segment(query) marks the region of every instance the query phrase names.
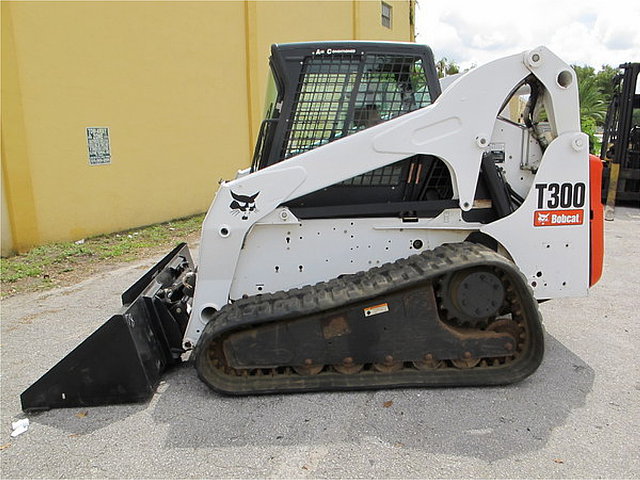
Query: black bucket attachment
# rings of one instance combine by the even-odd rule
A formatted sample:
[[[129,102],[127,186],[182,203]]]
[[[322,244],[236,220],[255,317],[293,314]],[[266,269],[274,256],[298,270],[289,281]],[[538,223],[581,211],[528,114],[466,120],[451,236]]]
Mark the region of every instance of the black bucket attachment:
[[[52,408],[93,406],[146,401],[154,392],[164,371],[181,362],[182,348],[182,337],[188,321],[187,306],[191,300],[195,283],[194,266],[187,246],[183,243],[179,245],[150,270],[122,295],[123,308],[31,386],[21,394],[22,410],[27,411],[46,410]]]

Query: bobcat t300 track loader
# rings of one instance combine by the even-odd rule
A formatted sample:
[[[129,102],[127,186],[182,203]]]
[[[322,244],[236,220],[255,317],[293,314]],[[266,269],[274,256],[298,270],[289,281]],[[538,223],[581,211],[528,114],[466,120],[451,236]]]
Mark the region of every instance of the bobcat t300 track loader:
[[[543,357],[543,335],[537,301],[560,297],[585,295],[601,274],[603,247],[600,160],[589,157],[587,136],[581,132],[576,77],[571,68],[543,46],[466,72],[441,92],[430,50],[422,45],[360,42],[324,42],[272,46],[270,96],[251,167],[221,185],[204,222],[197,272],[185,245],[178,246],[122,296],[123,309],[21,395],[23,410],[142,401],[152,395],[162,373],[189,351],[201,379],[216,391],[234,394],[422,386],[493,385],[519,381],[535,371]],[[523,105],[521,116],[511,113],[519,101]]]

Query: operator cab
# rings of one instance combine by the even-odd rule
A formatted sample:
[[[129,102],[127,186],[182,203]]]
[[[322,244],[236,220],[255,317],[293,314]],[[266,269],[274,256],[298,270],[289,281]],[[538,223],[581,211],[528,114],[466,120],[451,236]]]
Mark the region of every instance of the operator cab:
[[[256,171],[431,104],[441,93],[432,53],[428,46],[408,43],[323,42],[272,45],[270,61],[271,72],[268,85],[265,118],[262,123],[254,154],[252,171]],[[299,218],[329,218],[343,216],[392,216],[415,215],[417,205],[424,209],[423,214],[433,216],[447,206],[456,206],[449,172],[442,160],[426,155],[415,155],[397,163],[365,173],[287,203]],[[445,201],[437,205],[432,201]]]

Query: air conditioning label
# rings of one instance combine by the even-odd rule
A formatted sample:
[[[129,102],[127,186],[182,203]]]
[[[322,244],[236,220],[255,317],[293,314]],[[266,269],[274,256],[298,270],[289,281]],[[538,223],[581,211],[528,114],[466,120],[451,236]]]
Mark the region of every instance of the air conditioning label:
[[[534,226],[538,227],[551,226],[578,225],[583,224],[584,218],[584,210],[538,210],[534,212]]]

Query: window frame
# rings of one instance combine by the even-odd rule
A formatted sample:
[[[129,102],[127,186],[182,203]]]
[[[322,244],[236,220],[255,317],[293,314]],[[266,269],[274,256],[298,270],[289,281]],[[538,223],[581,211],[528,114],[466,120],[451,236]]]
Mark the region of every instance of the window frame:
[[[381,25],[387,28],[392,29],[393,23],[393,6],[388,3],[381,1]],[[388,15],[385,15],[385,7],[388,11]],[[387,24],[388,21],[388,26]]]

